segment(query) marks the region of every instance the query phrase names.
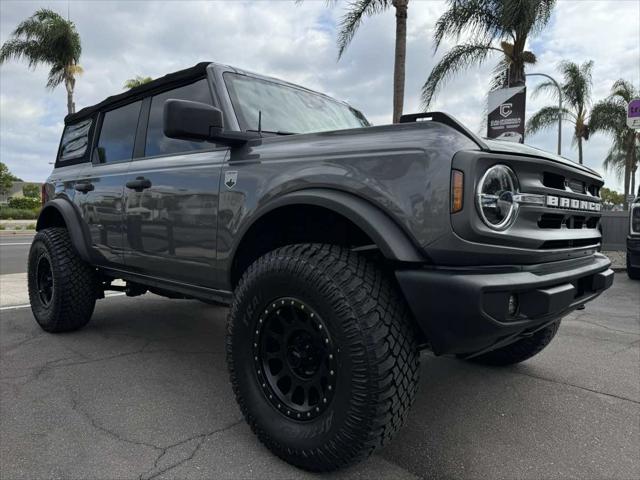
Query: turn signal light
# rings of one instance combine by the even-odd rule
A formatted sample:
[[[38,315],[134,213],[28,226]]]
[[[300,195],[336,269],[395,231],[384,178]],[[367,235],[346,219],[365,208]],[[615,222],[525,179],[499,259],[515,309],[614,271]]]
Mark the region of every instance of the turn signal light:
[[[451,213],[456,213],[462,210],[463,206],[464,188],[464,175],[462,171],[456,170],[452,170],[451,183]]]

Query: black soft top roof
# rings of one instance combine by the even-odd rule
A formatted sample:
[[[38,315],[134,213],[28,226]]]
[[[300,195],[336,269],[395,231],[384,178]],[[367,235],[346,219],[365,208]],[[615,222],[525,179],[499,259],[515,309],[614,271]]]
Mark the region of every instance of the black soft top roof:
[[[163,87],[182,82],[189,79],[204,76],[206,73],[206,68],[212,62],[200,62],[194,66],[186,69],[171,73],[147,83],[129,90],[120,94],[114,95],[107,98],[101,102],[92,106],[88,106],[73,114],[68,114],[65,118],[65,124],[75,123],[79,120],[90,117],[95,113],[108,107],[126,101],[126,100],[144,96],[149,92]]]

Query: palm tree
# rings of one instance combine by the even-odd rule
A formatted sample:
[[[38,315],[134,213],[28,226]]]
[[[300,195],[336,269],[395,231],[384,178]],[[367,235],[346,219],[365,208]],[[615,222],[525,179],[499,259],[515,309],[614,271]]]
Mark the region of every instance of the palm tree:
[[[153,81],[153,77],[145,77],[137,75],[136,77],[126,80],[123,87],[125,89],[131,89]]]
[[[394,69],[393,86],[393,123],[398,123],[403,111],[405,82],[406,46],[407,20],[409,0],[353,0],[349,5],[349,9],[341,19],[338,37],[338,45],[339,51],[338,56],[339,60],[355,35],[364,18],[369,17],[387,10],[391,7],[395,8],[396,25]],[[327,4],[334,4],[338,0],[327,0]],[[297,0],[298,4],[304,0]]]
[[[624,177],[624,188],[625,206],[627,203],[627,196],[635,191],[635,175],[639,164],[640,158],[638,154],[640,134],[626,125],[627,106],[632,99],[640,97],[640,91],[636,90],[631,82],[620,79],[613,84],[609,97],[595,104],[592,110],[589,126],[591,134],[598,132],[607,133],[613,137],[613,143],[603,163],[606,169],[615,171],[620,177]]]
[[[453,47],[434,67],[422,88],[422,99],[424,110],[428,108],[443,83],[451,77],[474,64],[482,64],[491,53],[498,52],[501,58],[495,69],[495,75],[491,85],[492,89],[508,86],[525,85],[525,66],[536,64],[536,56],[530,51],[525,50],[527,39],[542,30],[549,21],[556,0],[449,0],[449,9],[436,21],[434,39],[436,52],[445,38],[458,40],[463,33],[470,34],[471,39],[465,43]]]
[[[75,112],[75,105],[73,99],[76,77],[83,72],[78,64],[81,53],[81,44],[80,37],[73,22],[65,19],[50,9],[39,9],[30,17],[19,24],[13,32],[10,39],[5,42],[0,49],[0,64],[10,59],[18,59],[23,58],[27,60],[30,68],[34,68],[41,63],[50,66],[47,84],[48,88],[52,89],[64,82],[67,93],[67,106],[69,115]]]
[[[559,70],[563,78],[561,86],[563,101],[563,107],[560,111],[558,106],[548,106],[544,107],[531,117],[527,123],[526,130],[528,134],[533,134],[543,129],[556,125],[560,114],[564,120],[574,125],[572,144],[578,146],[579,163],[583,164],[583,153],[582,142],[588,140],[590,135],[589,122],[589,109],[591,105],[592,72],[593,61],[588,61],[580,65],[570,61],[564,61],[559,64]],[[538,85],[532,94],[535,96],[545,91],[557,101],[558,97],[558,90],[550,80]]]

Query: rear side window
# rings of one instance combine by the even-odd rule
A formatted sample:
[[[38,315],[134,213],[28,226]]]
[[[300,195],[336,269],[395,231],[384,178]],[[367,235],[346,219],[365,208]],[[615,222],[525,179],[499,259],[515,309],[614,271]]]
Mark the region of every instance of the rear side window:
[[[167,138],[163,132],[163,112],[165,100],[172,99],[187,100],[204,103],[211,105],[212,101],[211,94],[205,78],[194,83],[161,93],[152,98],[149,116],[145,149],[145,156],[153,156],[187,152],[205,149],[210,149],[214,147],[211,143],[205,142],[196,142]]]
[[[103,116],[97,149],[98,156],[101,163],[129,160],[132,158],[133,154],[136,132],[141,108],[141,100],[107,112]]]
[[[89,142],[89,134],[92,122],[92,119],[87,119],[77,123],[66,126],[63,133],[61,142],[60,151],[59,162],[67,162],[84,156],[87,150]]]

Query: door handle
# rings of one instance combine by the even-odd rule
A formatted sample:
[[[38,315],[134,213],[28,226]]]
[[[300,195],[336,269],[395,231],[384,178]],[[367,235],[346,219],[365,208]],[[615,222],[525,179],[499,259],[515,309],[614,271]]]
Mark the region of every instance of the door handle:
[[[152,184],[150,180],[143,177],[138,177],[134,180],[126,182],[126,188],[134,190],[137,192],[141,192],[145,189],[151,188]]]
[[[87,193],[94,190],[95,188],[93,184],[91,183],[77,183],[74,185],[74,189],[79,192],[83,193]]]

